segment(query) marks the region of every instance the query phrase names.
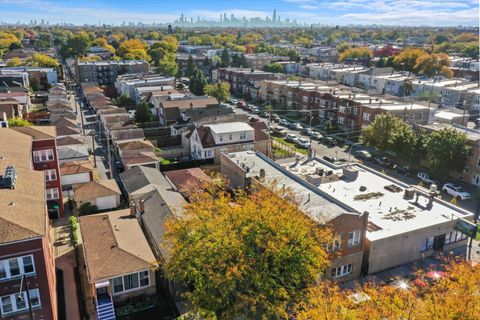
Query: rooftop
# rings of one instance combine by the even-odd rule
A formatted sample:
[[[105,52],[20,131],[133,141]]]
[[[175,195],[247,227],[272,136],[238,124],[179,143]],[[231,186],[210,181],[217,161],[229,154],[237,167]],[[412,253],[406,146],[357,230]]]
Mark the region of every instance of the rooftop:
[[[125,209],[106,213],[80,217],[79,221],[89,281],[92,283],[102,280],[106,280],[114,277],[141,271],[148,270],[158,265],[152,251],[136,218],[130,215],[130,209]]]
[[[46,234],[48,219],[46,207],[45,192],[45,180],[43,172],[39,171],[34,171],[31,163],[32,141],[32,137],[12,129],[5,128],[0,130],[0,141],[2,141],[0,152],[0,173],[2,175],[8,165],[13,165],[17,175],[16,185],[15,189],[0,189],[0,243],[5,243],[24,240],[32,238],[44,236]]]
[[[231,122],[229,123],[225,123],[213,124],[205,125],[205,127],[209,127],[215,134],[232,133],[235,132],[252,131],[253,129],[249,124],[242,122]]]

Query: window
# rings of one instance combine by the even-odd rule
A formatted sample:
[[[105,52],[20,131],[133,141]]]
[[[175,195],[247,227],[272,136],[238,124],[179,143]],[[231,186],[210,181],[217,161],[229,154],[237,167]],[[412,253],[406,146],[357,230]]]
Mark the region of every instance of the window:
[[[140,286],[148,286],[149,284],[149,276],[148,271],[144,271],[139,273],[140,281]]]
[[[50,181],[57,180],[57,176],[56,171],[55,169],[50,169],[52,170],[46,170],[44,171],[45,175],[45,177],[46,181]]]
[[[54,160],[53,151],[52,149],[48,149],[46,150],[42,150],[34,151],[33,154],[34,162],[42,162]]]
[[[148,271],[141,271],[143,272],[135,273],[119,277],[113,278],[113,289],[114,293],[120,293],[126,291],[134,290],[139,288],[149,286],[149,276]]]
[[[360,230],[356,230],[354,231],[349,233],[348,236],[348,245],[349,247],[357,245],[360,243]]]
[[[365,113],[363,114],[363,118],[365,121],[369,121],[370,119],[370,114],[369,113]]]
[[[229,140],[231,141],[233,139],[233,135],[231,134],[229,134]]]
[[[331,251],[336,251],[340,250],[341,246],[341,237],[340,235],[336,235],[333,239],[331,244],[328,245],[328,251],[333,252]]]
[[[8,279],[20,276],[20,275],[25,274],[27,275],[35,273],[35,269],[32,254],[27,256],[19,257],[0,261],[0,280]]]
[[[332,267],[330,276],[333,278],[336,278],[341,277],[347,275],[351,273],[353,269],[353,265],[352,264],[348,264],[339,267],[333,268]]]
[[[241,132],[240,135],[240,140],[245,140],[246,138],[246,132]]]
[[[59,195],[58,188],[51,188],[46,190],[46,196],[47,200],[52,200],[59,199]]]
[[[223,135],[220,135],[219,140],[222,141],[223,141]]]
[[[345,118],[343,117],[338,117],[337,122],[340,124],[344,124],[344,122]]]
[[[2,315],[6,315],[11,313],[24,311],[28,310],[27,295],[25,291],[22,291],[19,298],[18,293],[17,293],[1,297],[0,301],[1,305],[1,309]],[[30,300],[30,305],[33,307],[37,307],[41,305],[39,294],[39,289],[29,290]]]

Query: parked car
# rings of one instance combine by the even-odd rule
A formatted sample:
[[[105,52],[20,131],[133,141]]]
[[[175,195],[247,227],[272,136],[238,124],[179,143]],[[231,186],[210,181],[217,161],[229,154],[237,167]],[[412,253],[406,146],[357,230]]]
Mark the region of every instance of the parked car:
[[[312,139],[320,141],[323,137],[324,136],[320,133],[315,131],[312,131],[311,135]]]
[[[305,127],[301,132],[301,134],[308,136],[312,135],[313,131],[311,128],[307,127]]]
[[[286,137],[286,141],[294,143],[297,143],[298,139],[297,135],[293,134],[287,134]]]
[[[247,105],[246,104],[244,101],[237,101],[236,106],[239,108],[246,108]]]
[[[303,126],[298,123],[292,123],[290,127],[291,129],[299,131],[303,130]]]
[[[406,176],[410,176],[410,170],[409,166],[405,165],[398,165],[394,164],[393,167],[393,168],[396,172]]]
[[[390,167],[392,164],[391,160],[388,158],[384,156],[379,155],[375,155],[374,157],[373,155],[373,161],[379,165],[381,166]]]
[[[288,133],[287,132],[284,128],[280,127],[275,127],[271,130],[275,133],[279,135],[284,136]]]
[[[310,140],[306,138],[298,138],[297,145],[303,148],[304,148],[308,149],[310,146]]]
[[[268,118],[269,116],[268,112],[264,111],[260,111],[259,114],[260,117],[264,118]]]
[[[260,114],[261,110],[254,106],[253,106],[251,107],[250,108],[251,112],[254,114]]]
[[[452,196],[459,199],[463,200],[467,200],[471,198],[471,196],[468,192],[464,191],[461,187],[456,185],[452,183],[447,183],[442,187],[442,191],[443,191]]]
[[[335,146],[337,144],[335,139],[332,137],[324,136],[322,140],[323,143],[328,146]]]
[[[281,119],[279,122],[279,124],[285,127],[289,127],[291,125],[289,121],[285,119]]]
[[[280,123],[281,119],[277,114],[273,113],[271,115],[271,120],[278,123],[279,121]]]
[[[368,151],[364,150],[360,150],[355,152],[355,157],[356,157],[363,160],[368,160],[372,159],[372,156]]]
[[[431,184],[435,184],[435,181],[431,179],[430,178],[428,174],[424,172],[420,172],[417,174],[417,178],[423,182],[429,185]]]
[[[336,162],[336,158],[329,156],[324,156],[323,159],[329,162],[334,163]]]
[[[230,102],[235,105],[238,103],[238,99],[232,98]]]

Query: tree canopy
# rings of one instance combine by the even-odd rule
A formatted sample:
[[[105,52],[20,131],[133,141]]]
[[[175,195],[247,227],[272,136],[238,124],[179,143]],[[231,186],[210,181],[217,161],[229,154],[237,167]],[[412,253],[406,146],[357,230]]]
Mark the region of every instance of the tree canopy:
[[[409,47],[404,49],[394,58],[394,62],[399,70],[414,72],[416,71],[415,67],[417,62],[416,62],[419,57],[424,55],[427,52],[425,50],[416,48],[411,48]]]
[[[231,100],[230,99],[230,84],[227,82],[218,82],[220,83],[212,84],[207,84],[204,89],[206,94],[215,98],[216,98],[219,103],[227,101]]]
[[[205,94],[204,87],[206,86],[207,82],[207,81],[203,73],[199,68],[195,68],[195,71],[193,75],[190,79],[189,86],[189,90],[194,94],[198,96],[204,95]]]
[[[359,47],[355,48],[349,48],[345,50],[340,54],[339,59],[340,62],[343,61],[348,58],[354,59],[365,58],[370,58],[374,55],[373,54],[371,49],[367,47]]]
[[[144,102],[139,103],[136,108],[135,117],[136,122],[143,123],[147,122],[152,121],[153,117],[152,111],[151,111],[150,107],[147,102],[143,101]]]
[[[220,187],[210,187],[207,192],[198,192],[193,195],[193,200],[184,208],[181,217],[167,222],[166,235],[171,253],[166,265],[168,277],[188,284],[191,289],[186,295],[196,311],[214,316],[218,319],[234,319],[238,317],[255,317],[259,319],[286,319],[293,305],[304,297],[306,287],[315,283],[328,264],[328,254],[325,249],[331,238],[329,230],[318,226],[299,209],[292,199],[292,194],[288,191],[278,194],[264,188],[254,191],[250,194],[239,191],[233,196]]]

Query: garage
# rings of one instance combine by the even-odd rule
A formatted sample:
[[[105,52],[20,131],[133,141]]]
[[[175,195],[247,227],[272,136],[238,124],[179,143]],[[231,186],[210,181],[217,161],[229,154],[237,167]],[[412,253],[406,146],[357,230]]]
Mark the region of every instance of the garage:
[[[96,199],[96,205],[98,209],[99,210],[112,209],[117,207],[117,197],[113,195],[112,196],[98,197]]]

